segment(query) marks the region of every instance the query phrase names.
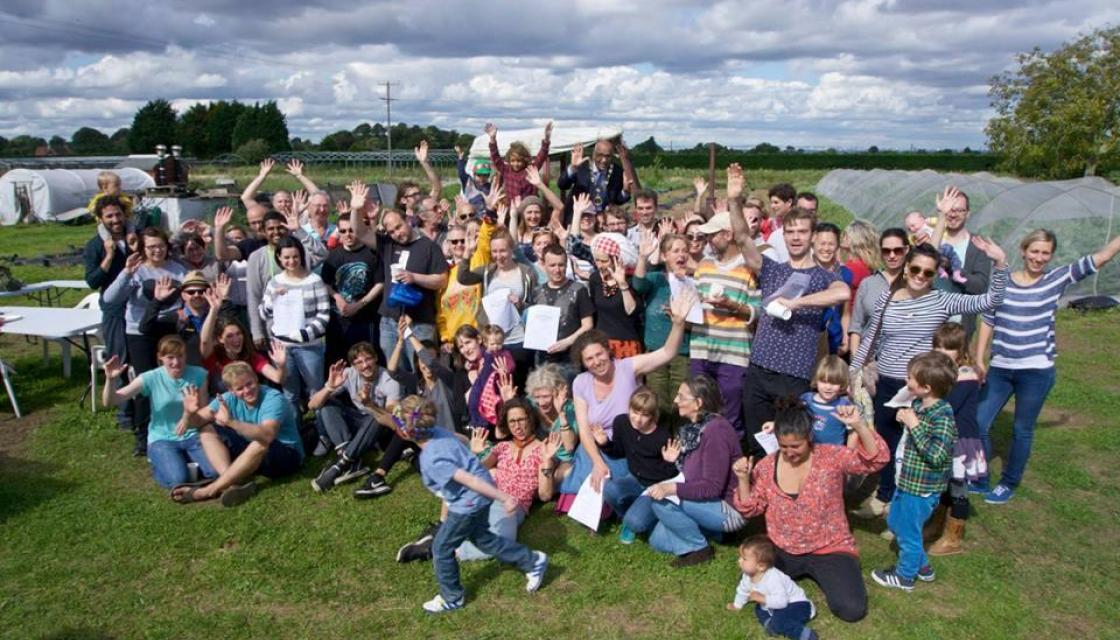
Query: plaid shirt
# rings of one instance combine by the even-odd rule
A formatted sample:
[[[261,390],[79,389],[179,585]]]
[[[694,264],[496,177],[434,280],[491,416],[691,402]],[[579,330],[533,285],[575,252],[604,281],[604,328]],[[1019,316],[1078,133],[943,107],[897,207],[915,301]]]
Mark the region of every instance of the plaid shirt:
[[[500,155],[496,141],[491,140],[489,146],[492,167],[501,174],[501,185],[509,201],[537,194],[537,188],[528,182],[525,170],[515,172]],[[531,164],[539,170],[548,159],[550,144],[550,140],[544,139],[541,143],[540,148],[535,158],[531,160]]]
[[[897,474],[897,488],[911,494],[923,496],[945,491],[952,463],[952,448],[957,435],[952,406],[946,400],[939,400],[928,408],[921,408],[921,400],[915,400],[912,406],[919,419],[919,425],[906,430],[907,435],[903,440],[903,454]]]

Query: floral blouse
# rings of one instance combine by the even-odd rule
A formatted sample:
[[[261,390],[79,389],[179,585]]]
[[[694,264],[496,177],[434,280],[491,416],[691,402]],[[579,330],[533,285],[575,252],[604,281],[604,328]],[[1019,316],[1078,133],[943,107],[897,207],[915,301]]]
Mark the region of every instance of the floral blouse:
[[[520,508],[527,514],[538,491],[538,479],[543,447],[530,445],[525,448],[531,450],[523,452],[519,461],[517,448],[512,441],[503,441],[495,445],[490,454],[496,461],[496,465],[491,471],[491,475],[497,487],[515,498]]]
[[[796,496],[790,496],[777,485],[775,471],[777,453],[768,455],[755,466],[752,476],[751,495],[744,501],[735,491],[733,507],[747,518],[765,513],[768,536],[778,548],[792,555],[841,553],[858,556],[858,549],[845,514],[843,494],[845,475],[870,474],[885,466],[889,458],[889,449],[883,438],[876,433],[877,453],[873,456],[864,451],[862,443],[854,449],[833,445],[815,445],[812,452],[811,468]]]

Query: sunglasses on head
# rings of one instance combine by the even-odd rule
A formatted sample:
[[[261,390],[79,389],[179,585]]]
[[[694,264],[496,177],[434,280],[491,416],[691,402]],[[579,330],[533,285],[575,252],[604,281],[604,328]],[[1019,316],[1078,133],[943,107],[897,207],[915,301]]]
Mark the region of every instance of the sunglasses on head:
[[[928,269],[924,269],[916,265],[911,265],[908,269],[908,273],[912,276],[916,276],[921,275],[927,279],[932,279],[936,274],[935,270]]]
[[[884,255],[901,255],[905,253],[907,249],[904,247],[882,247],[880,252]]]

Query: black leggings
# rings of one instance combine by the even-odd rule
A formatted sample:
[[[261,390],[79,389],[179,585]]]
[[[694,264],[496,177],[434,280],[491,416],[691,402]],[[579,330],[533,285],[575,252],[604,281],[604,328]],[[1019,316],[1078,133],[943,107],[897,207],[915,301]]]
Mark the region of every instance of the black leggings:
[[[126,342],[128,354],[128,362],[138,377],[143,373],[157,368],[159,364],[156,353],[158,342],[162,336],[156,336],[132,334],[126,334]],[[146,443],[151,412],[150,398],[138,394],[134,399],[134,409],[133,422],[137,443]]]
[[[795,555],[787,553],[779,548],[775,560],[775,566],[795,580],[802,577],[808,577],[814,580],[825,594],[827,605],[834,615],[847,622],[855,622],[865,617],[867,610],[867,597],[859,561],[855,556],[840,553]]]
[[[963,520],[967,520],[970,513],[970,504],[968,498],[967,489],[964,480],[951,480],[947,489],[941,494],[940,504],[948,507],[950,516],[956,519]]]
[[[378,464],[377,469],[382,475],[386,475],[399,460],[404,452],[409,449],[419,451],[419,447],[414,443],[401,437],[394,432],[392,438],[385,449],[384,454]]]

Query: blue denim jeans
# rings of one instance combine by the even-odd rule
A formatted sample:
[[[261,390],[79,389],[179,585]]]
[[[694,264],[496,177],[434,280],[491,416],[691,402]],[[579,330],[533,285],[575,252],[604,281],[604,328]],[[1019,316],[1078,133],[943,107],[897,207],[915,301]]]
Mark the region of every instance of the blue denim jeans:
[[[148,444],[147,455],[154,479],[161,487],[171,488],[189,481],[187,463],[193,461],[199,465],[199,473],[201,477],[214,478],[218,475],[211,465],[202,447],[198,435],[193,435],[185,440],[158,440]]]
[[[679,556],[705,548],[708,544],[705,532],[716,534],[732,531],[742,527],[745,523],[741,516],[721,500],[694,501],[681,500],[679,505],[668,500],[652,501],[652,510],[657,522],[649,539],[650,546],[658,551]]]
[[[645,488],[633,475],[627,475],[619,478],[612,477],[604,484],[603,495],[605,501],[609,504],[613,511],[621,517],[624,524],[632,531],[636,533],[643,533],[650,530],[657,522],[652,510],[653,500],[648,496],[641,496]]]
[[[489,527],[489,509],[483,508],[469,514],[450,512],[446,520],[441,524],[433,542],[432,548],[435,574],[441,596],[448,602],[461,602],[465,594],[460,579],[459,565],[454,553],[464,541],[470,541],[481,551],[507,564],[513,564],[526,574],[532,570],[534,562],[533,551],[521,544],[494,534]]]
[[[755,613],[758,620],[765,630],[770,634],[780,635],[800,640],[805,626],[811,618],[813,613],[813,608],[811,603],[807,601],[800,601],[787,604],[785,608],[768,610],[756,604]]]
[[[493,501],[490,507],[488,517],[489,530],[498,536],[510,541],[516,541],[518,528],[527,514],[519,508],[512,514],[507,513],[501,502]],[[482,551],[470,541],[462,542],[458,550],[460,561],[469,561],[491,559],[490,555]]]
[[[387,361],[395,347],[398,334],[397,318],[381,317],[379,324],[379,345]],[[435,339],[435,324],[412,324],[413,335],[420,341]],[[399,364],[400,369],[411,372],[414,351],[409,341],[405,341],[402,354],[402,358]]]
[[[899,552],[896,573],[903,578],[914,579],[920,568],[926,565],[928,561],[923,545],[922,528],[940,501],[940,493],[935,493],[929,496],[923,497],[900,490],[895,490],[887,520],[888,528],[895,534]]]
[[[1000,483],[1012,488],[1018,487],[1030,456],[1036,422],[1045,401],[1056,380],[1056,368],[1015,370],[993,367],[988,373],[985,384],[981,391],[977,415],[978,422],[986,457],[991,460],[990,430],[996,418],[1013,394],[1015,398],[1012,441],[1010,451],[1004,462]]]
[[[301,346],[288,345],[287,350],[286,375],[283,385],[283,391],[285,396],[295,407],[299,406],[302,397],[307,397],[322,388],[324,381],[324,370],[325,348],[323,342],[317,344]]]

